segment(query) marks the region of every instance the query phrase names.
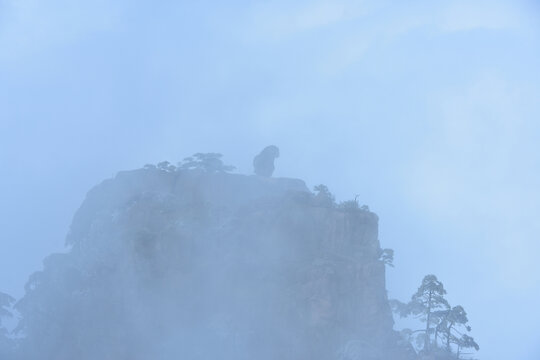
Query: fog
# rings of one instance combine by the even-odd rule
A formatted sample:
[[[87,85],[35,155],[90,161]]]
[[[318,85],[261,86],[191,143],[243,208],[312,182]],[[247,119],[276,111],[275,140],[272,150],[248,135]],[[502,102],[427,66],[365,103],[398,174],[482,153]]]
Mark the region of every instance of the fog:
[[[169,160],[173,165],[196,152],[224,153],[223,161],[236,167],[232,174],[253,174],[252,159],[268,144],[280,147],[273,178],[302,179],[310,191],[318,184],[326,184],[338,202],[356,198],[378,216],[378,238],[382,247],[394,249],[394,267],[386,267],[387,297],[408,301],[426,274],[436,274],[448,292],[448,301],[466,309],[474,337],[480,346],[479,359],[539,359],[540,349],[536,328],[540,315],[535,306],[540,295],[540,272],[537,263],[540,205],[540,134],[539,5],[532,1],[476,1],[409,2],[381,1],[214,2],[149,4],[137,1],[108,2],[7,0],[0,3],[0,158],[2,162],[0,216],[0,291],[21,300],[29,275],[43,268],[43,259],[52,253],[67,252],[66,239],[74,216],[91,188],[121,171]],[[406,325],[396,318],[396,329]],[[10,329],[17,323],[7,319]]]

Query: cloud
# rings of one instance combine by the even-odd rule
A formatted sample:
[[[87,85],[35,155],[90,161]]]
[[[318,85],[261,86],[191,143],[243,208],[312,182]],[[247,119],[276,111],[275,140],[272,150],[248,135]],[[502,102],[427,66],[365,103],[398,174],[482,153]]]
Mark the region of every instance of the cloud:
[[[359,17],[364,13],[365,7],[363,2],[344,1],[318,1],[314,2],[290,3],[292,2],[258,4],[252,8],[248,16],[250,20],[248,25],[255,30],[253,35],[268,39],[278,40],[304,32],[322,28],[337,24],[341,22]]]
[[[9,0],[0,4],[0,11],[3,15],[0,30],[0,61],[11,61],[16,62],[28,56],[34,56],[43,51],[75,41],[80,40],[80,37],[88,34],[110,30],[117,20],[118,14],[117,8],[113,7],[110,2],[104,0],[82,1],[54,0],[44,2],[36,0]]]
[[[425,216],[438,223],[456,223],[471,232],[462,246],[482,248],[492,261],[501,284],[509,288],[532,289],[540,278],[535,270],[536,262],[534,256],[540,249],[536,240],[540,229],[535,217],[540,211],[540,191],[530,180],[540,177],[540,166],[537,153],[530,151],[540,140],[531,130],[537,129],[536,120],[540,114],[540,107],[531,100],[540,96],[538,89],[528,89],[498,73],[484,72],[465,87],[440,93],[433,101],[439,104],[432,125],[434,129],[424,147],[427,151],[412,165],[408,180],[410,201],[415,204]],[[476,234],[475,243],[469,243],[471,234]]]
[[[516,4],[502,1],[478,1],[474,2],[468,1],[458,1],[452,3],[443,10],[439,26],[441,30],[446,32],[465,31],[479,29],[492,30],[496,30],[516,28],[523,26],[525,18]]]
[[[420,29],[424,33],[433,36],[444,36],[449,33],[463,32],[480,29],[492,31],[506,29],[521,30],[530,28],[524,9],[505,1],[500,0],[489,2],[484,1],[478,2],[455,1],[435,4],[427,1],[419,1],[406,4],[394,1],[383,1],[379,2],[325,1],[294,3],[273,2],[253,7],[247,14],[248,22],[245,33],[251,42],[273,42],[280,46],[300,39],[307,50],[307,43],[316,42],[320,51],[316,54],[317,64],[315,64],[320,76],[336,76],[349,70],[375,48],[395,44],[412,32]]]

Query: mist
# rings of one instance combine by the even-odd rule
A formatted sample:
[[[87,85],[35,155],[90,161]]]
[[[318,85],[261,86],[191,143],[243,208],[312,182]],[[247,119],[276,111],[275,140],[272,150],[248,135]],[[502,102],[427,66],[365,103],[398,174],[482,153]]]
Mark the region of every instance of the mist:
[[[335,198],[335,205],[355,199],[378,217],[378,240],[382,249],[394,249],[394,267],[385,266],[385,287],[389,298],[408,302],[426,274],[436,274],[447,290],[448,302],[465,307],[474,337],[481,349],[473,355],[480,359],[538,359],[540,351],[534,326],[540,317],[534,309],[540,290],[540,273],[534,256],[538,251],[540,181],[539,137],[540,93],[538,5],[531,1],[462,2],[458,1],[400,3],[391,1],[228,2],[173,3],[52,1],[8,1],[0,2],[0,158],[3,164],[1,175],[0,291],[19,301],[26,295],[25,285],[34,272],[48,269],[45,259],[52,254],[73,252],[73,245],[66,241],[90,189],[120,173],[167,161],[174,165],[195,153],[223,153],[223,161],[237,168],[226,174],[253,176],[253,159],[266,145],[275,144],[280,150],[271,179],[299,179],[306,184],[302,191],[316,197],[314,186],[324,183]],[[213,270],[193,278],[209,286],[218,280]],[[421,325],[405,323],[394,313],[394,330]],[[14,310],[15,318],[1,320],[10,331],[17,327],[19,316]],[[144,349],[167,356],[169,350]],[[280,252],[288,247],[277,246],[266,250]],[[207,330],[193,328],[192,337]],[[149,324],[135,315],[124,317]],[[137,229],[126,223],[122,230]],[[119,282],[110,288],[121,291]]]

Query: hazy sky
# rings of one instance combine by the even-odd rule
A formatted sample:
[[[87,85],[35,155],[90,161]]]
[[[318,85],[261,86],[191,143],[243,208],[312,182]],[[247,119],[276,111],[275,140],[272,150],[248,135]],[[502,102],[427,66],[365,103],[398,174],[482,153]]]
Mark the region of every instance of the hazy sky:
[[[379,215],[381,244],[396,250],[395,268],[387,272],[389,296],[407,300],[425,274],[434,273],[445,283],[451,303],[464,305],[480,347],[480,360],[512,359],[539,360],[540,284],[540,186],[540,4],[534,1],[238,1],[156,2],[91,0],[0,0],[0,229],[0,290],[20,298],[27,275],[40,268],[43,256],[64,249],[64,239],[72,217],[90,187],[120,171],[167,159],[174,163],[195,152],[220,151],[241,173],[251,173],[251,158],[269,143],[281,147],[275,176],[304,178],[310,187],[323,182],[342,200],[358,197]]]

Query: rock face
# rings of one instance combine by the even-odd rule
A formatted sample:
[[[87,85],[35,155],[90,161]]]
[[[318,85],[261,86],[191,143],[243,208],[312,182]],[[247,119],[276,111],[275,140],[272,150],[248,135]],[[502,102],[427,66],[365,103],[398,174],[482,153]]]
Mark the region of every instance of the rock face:
[[[279,150],[275,145],[270,145],[265,148],[255,157],[253,161],[254,171],[256,175],[268,177],[272,176],[275,169],[274,162],[275,158],[279,157]]]
[[[385,289],[385,266],[379,259],[378,218],[371,212],[359,209],[340,210],[333,206],[322,206],[301,180],[268,178],[199,171],[167,171],[156,168],[123,172],[92,189],[75,216],[67,240],[70,250],[67,254],[54,254],[44,261],[44,270],[31,276],[26,288],[27,294],[16,306],[22,315],[20,327],[26,335],[20,346],[22,359],[159,359],[311,359],[407,359],[406,351],[398,346]]]

